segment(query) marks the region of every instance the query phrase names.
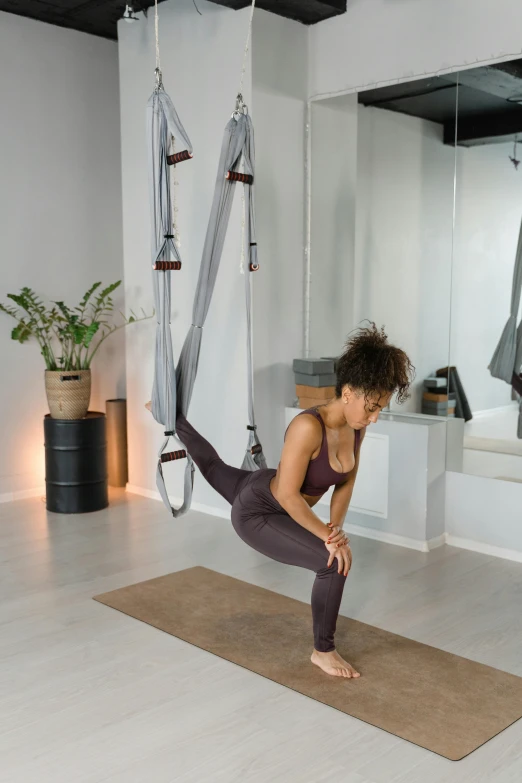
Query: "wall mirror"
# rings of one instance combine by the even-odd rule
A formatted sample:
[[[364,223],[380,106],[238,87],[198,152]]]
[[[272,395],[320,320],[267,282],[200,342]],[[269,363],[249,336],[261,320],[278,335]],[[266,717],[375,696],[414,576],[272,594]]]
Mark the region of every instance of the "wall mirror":
[[[312,102],[311,106],[308,181],[309,239],[307,284],[305,294],[305,345],[310,356],[336,356],[349,332],[366,319],[385,326],[390,339],[408,352],[417,371],[411,397],[402,407],[393,402],[389,413],[418,417],[443,417],[447,422],[446,469],[494,478],[522,482],[522,419],[519,414],[522,389],[522,329],[520,307],[522,280],[522,59]]]
[[[519,422],[520,401],[522,392],[522,331],[520,309],[520,291],[522,284],[522,257],[519,249],[522,212],[522,108],[522,59],[459,72],[457,125],[447,133],[456,139],[455,215],[452,270],[450,334],[450,402],[456,409],[456,437],[448,439],[448,463],[468,474],[522,482],[522,426]]]

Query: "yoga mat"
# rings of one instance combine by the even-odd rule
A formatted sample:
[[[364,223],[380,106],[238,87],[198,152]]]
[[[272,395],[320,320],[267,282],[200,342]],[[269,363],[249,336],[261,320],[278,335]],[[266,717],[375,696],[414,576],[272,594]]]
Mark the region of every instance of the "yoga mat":
[[[313,645],[310,605],[202,567],[194,567],[97,596],[95,600],[347,714],[452,760],[460,760],[522,717],[522,678],[489,667],[343,616],[339,616],[336,637],[337,650],[362,673],[360,679],[343,679],[327,675],[309,661]]]

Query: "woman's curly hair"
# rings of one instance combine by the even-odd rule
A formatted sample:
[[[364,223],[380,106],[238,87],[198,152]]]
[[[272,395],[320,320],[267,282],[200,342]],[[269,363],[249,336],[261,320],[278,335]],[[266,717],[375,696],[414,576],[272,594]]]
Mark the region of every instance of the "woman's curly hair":
[[[369,327],[360,327],[349,337],[342,355],[337,361],[337,371],[336,396],[340,398],[344,385],[363,392],[366,398],[375,393],[385,394],[396,393],[398,402],[402,404],[409,396],[409,389],[415,375],[415,369],[404,351],[388,343],[388,338],[383,327],[379,329],[374,322],[369,322]]]

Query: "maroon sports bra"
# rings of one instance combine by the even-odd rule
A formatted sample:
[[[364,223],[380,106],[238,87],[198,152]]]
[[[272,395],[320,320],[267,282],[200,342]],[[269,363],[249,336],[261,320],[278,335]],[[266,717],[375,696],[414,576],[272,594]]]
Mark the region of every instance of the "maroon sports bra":
[[[310,460],[303,484],[300,490],[302,494],[313,496],[323,495],[332,486],[344,483],[347,479],[351,472],[339,472],[333,469],[330,464],[328,451],[328,447],[325,424],[318,410],[314,409],[310,409],[303,411],[301,415],[306,414],[313,415],[320,421],[323,433],[321,447],[318,456]],[[361,432],[355,429],[354,452],[356,456],[360,444]]]

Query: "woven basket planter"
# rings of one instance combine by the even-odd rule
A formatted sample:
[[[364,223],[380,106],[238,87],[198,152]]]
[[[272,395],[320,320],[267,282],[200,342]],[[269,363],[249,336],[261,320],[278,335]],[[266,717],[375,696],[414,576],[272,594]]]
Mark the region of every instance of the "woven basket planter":
[[[91,392],[91,370],[73,371],[45,371],[45,385],[51,418],[56,419],[66,419],[71,420],[84,418],[88,410]]]

